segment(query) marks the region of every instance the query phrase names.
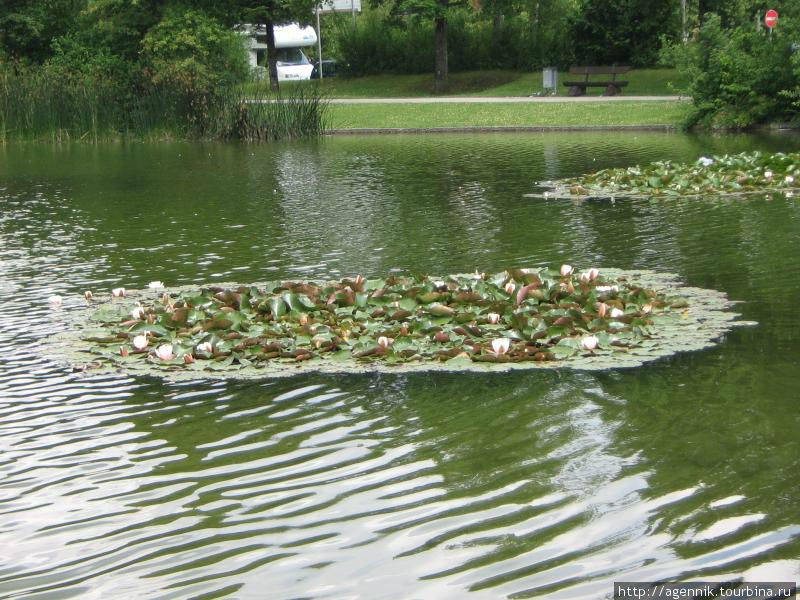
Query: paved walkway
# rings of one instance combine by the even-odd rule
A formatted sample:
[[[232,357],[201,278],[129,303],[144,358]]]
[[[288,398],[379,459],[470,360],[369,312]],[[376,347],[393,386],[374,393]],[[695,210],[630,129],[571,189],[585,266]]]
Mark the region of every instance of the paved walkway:
[[[334,98],[327,100],[333,104],[416,104],[439,103],[562,103],[585,102],[610,102],[689,101],[689,97],[675,96],[632,96],[628,95],[608,96],[592,96],[575,97],[561,96],[498,97],[462,97],[456,96],[434,97],[390,98]]]

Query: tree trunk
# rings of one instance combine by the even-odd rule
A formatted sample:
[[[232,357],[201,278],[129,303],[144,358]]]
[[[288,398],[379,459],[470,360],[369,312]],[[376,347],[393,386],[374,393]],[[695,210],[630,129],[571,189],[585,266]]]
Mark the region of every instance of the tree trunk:
[[[493,66],[501,68],[504,66],[500,59],[500,47],[502,39],[504,18],[504,14],[496,14],[493,16],[492,29],[492,38],[491,45],[492,53],[491,58]]]
[[[445,15],[436,16],[435,23],[435,81],[434,90],[436,94],[446,92],[448,88],[447,24]]]
[[[710,13],[709,0],[698,0],[698,23],[702,26],[704,20],[704,16],[708,11]]]
[[[268,73],[271,91],[279,91],[279,85],[277,67],[277,58],[275,48],[275,42],[273,22],[270,20],[266,22],[267,49],[268,69]]]

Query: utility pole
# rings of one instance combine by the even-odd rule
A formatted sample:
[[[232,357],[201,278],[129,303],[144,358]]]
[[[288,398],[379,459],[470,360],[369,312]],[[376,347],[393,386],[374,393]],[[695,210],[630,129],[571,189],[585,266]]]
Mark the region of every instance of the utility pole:
[[[688,37],[686,27],[686,0],[681,0],[681,11],[682,33],[682,38],[684,45],[688,41]]]

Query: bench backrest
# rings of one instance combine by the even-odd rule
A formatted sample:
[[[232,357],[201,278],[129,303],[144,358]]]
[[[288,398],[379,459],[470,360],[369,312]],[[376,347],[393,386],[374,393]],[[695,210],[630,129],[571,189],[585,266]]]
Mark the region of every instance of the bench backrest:
[[[609,74],[614,75],[626,73],[630,70],[631,66],[618,66],[574,66],[569,69],[570,74],[579,75],[604,75]]]

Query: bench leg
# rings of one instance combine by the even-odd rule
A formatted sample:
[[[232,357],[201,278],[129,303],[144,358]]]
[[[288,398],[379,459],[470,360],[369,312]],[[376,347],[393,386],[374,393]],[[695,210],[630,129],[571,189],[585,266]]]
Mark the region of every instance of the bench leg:
[[[611,84],[607,86],[605,91],[603,95],[608,96],[614,96],[618,94],[620,90],[621,89],[616,86],[612,84]]]
[[[582,86],[571,86],[569,89],[568,94],[570,97],[574,97],[581,96],[585,94],[585,88]]]

